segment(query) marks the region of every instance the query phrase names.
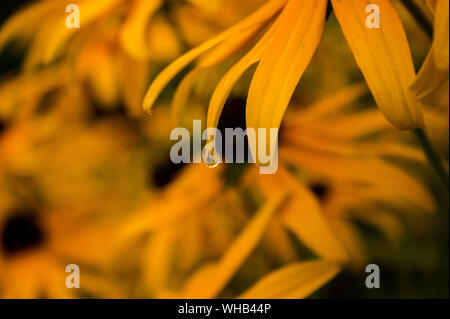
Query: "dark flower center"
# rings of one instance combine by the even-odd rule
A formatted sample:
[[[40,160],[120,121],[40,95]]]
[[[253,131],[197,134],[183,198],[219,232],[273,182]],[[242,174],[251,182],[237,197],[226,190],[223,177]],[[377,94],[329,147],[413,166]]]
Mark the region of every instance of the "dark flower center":
[[[40,246],[44,240],[43,232],[36,218],[36,215],[24,212],[25,213],[17,213],[8,218],[5,222],[1,231],[1,244],[3,252],[7,255],[11,255]]]
[[[0,120],[0,138],[5,131],[6,131],[7,127],[6,121],[5,123],[1,118]]]
[[[325,202],[329,195],[331,190],[330,191],[330,187],[325,184],[321,183],[317,183],[310,186],[310,188],[311,190],[322,203]]]
[[[185,163],[174,164],[169,157],[167,160],[161,163],[154,168],[150,175],[150,184],[159,188],[162,188],[166,186],[175,179],[186,165]]]

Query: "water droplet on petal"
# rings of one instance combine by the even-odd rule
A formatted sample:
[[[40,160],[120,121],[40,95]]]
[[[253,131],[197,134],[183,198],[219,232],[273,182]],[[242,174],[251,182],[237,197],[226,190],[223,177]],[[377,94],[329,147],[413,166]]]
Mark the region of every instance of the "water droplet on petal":
[[[205,147],[202,152],[202,156],[204,164],[208,167],[210,168],[214,168],[221,164],[221,159],[217,151],[212,147]]]

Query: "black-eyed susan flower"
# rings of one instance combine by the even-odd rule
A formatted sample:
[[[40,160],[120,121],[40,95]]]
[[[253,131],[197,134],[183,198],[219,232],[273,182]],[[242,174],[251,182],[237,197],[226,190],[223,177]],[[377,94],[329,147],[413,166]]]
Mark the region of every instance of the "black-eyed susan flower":
[[[283,204],[276,207],[269,222],[264,227],[264,235],[256,231],[259,237],[257,246],[262,245],[265,249],[274,250],[280,258],[281,266],[257,278],[253,287],[246,287],[236,295],[245,298],[301,298],[306,297],[325,284],[347,265],[361,266],[366,260],[367,254],[362,237],[355,224],[355,220],[368,224],[379,230],[394,243],[401,237],[403,226],[395,211],[401,211],[413,216],[435,211],[435,203],[427,188],[416,178],[392,162],[388,158],[400,158],[419,163],[425,161],[421,151],[409,143],[402,134],[392,128],[383,116],[374,110],[355,111],[350,104],[368,92],[364,85],[355,85],[311,106],[290,114],[283,124],[280,136],[280,168],[275,175],[261,176],[255,167],[245,174],[243,185],[252,193],[262,195],[262,201],[269,201],[277,197],[274,193],[284,190],[292,195],[283,200]],[[183,290],[169,296],[184,298],[190,297],[207,298],[218,296],[227,286],[231,280],[245,264],[251,253],[243,254],[245,244],[237,238],[214,267],[205,266],[190,278]],[[316,259],[300,260],[287,233],[294,234],[295,238],[314,253]],[[240,244],[241,254],[236,253]],[[243,112],[234,111],[237,116]]]
[[[247,173],[243,182],[253,193],[260,194],[266,200],[273,198],[275,190],[288,190],[292,195],[285,200],[283,205],[277,208],[266,230],[266,247],[277,251],[284,261],[283,266],[265,275],[242,294],[242,298],[299,298],[306,297],[325,284],[347,265],[361,267],[367,260],[367,253],[362,236],[355,224],[355,220],[372,225],[394,243],[402,236],[403,225],[396,211],[427,218],[423,213],[430,213],[436,210],[434,199],[421,181],[389,160],[393,158],[401,158],[414,162],[423,162],[424,158],[419,149],[407,143],[404,137],[392,128],[382,115],[373,110],[354,112],[348,104],[367,92],[364,86],[356,85],[314,105],[290,114],[283,124],[280,139],[280,168],[275,175],[260,175],[254,167]],[[296,260],[291,255],[293,243],[287,233],[294,234],[295,238],[315,254],[315,260]],[[197,279],[195,288],[201,291],[203,282]],[[205,283],[208,274],[202,274]],[[379,143],[380,138],[384,138],[384,143]],[[209,276],[216,279],[217,273]]]
[[[215,298],[220,296],[238,271],[246,262],[260,244],[269,226],[280,212],[281,207],[285,204],[290,196],[285,192],[287,187],[280,190],[267,200],[233,240],[219,257],[203,264],[190,276],[184,282],[179,289],[165,292],[164,296],[174,298]],[[340,269],[339,263],[335,260],[317,260],[315,261],[293,263],[280,269],[275,273],[270,274],[251,287],[247,287],[241,292],[235,292],[230,296],[245,298],[299,298],[306,297],[333,277]],[[287,280],[291,280],[290,284],[286,285]]]
[[[104,119],[89,123],[77,120],[67,123],[70,111],[58,99],[48,102],[47,108],[36,110],[32,115],[5,122],[5,126],[0,137],[0,232],[2,240],[0,251],[0,293],[2,297],[26,298],[123,297],[120,280],[111,276],[111,258],[116,248],[114,237],[122,218],[137,205],[139,199],[146,189],[146,178],[141,172],[146,169],[146,158],[136,136],[125,121],[117,118]],[[81,290],[66,288],[67,264],[78,264],[81,271]],[[73,99],[69,105],[73,109],[75,105]]]
[[[113,248],[108,239],[114,234],[114,225],[110,223],[91,223],[88,213],[81,211],[54,211],[40,210],[36,207],[25,208],[25,199],[16,198],[16,207],[11,207],[7,210],[2,208],[0,215],[0,294],[1,298],[73,298],[85,296],[99,296],[120,297],[120,292],[107,275],[109,255]],[[76,264],[80,266],[80,289],[69,289],[66,285],[66,279],[68,275],[65,268],[70,264]],[[7,195],[2,191],[2,196]]]
[[[351,221],[358,220],[371,224],[392,239],[398,238],[401,233],[401,224],[394,211],[408,212],[416,214],[433,213],[436,209],[435,201],[419,176],[412,176],[410,171],[400,167],[391,159],[401,159],[408,162],[424,163],[424,157],[419,148],[397,131],[393,130],[383,116],[373,109],[355,111],[350,104],[367,92],[364,85],[355,85],[313,105],[293,112],[283,122],[279,145],[281,172],[271,177],[260,176],[252,171],[249,181],[259,180],[264,193],[268,196],[276,180],[280,186],[286,183],[287,176],[295,177],[299,182],[305,184],[315,196],[321,212],[348,252],[351,262],[361,263],[364,259],[365,252],[358,234]],[[311,222],[314,218],[298,217],[286,221],[285,227],[298,227],[302,224]],[[311,247],[320,243],[320,239],[303,240]],[[292,212],[299,214],[302,210],[293,208]]]
[[[138,261],[128,266],[141,274],[143,288],[138,290],[137,295],[178,298],[212,298],[220,296],[262,298],[270,292],[260,292],[258,281],[272,281],[271,268],[255,271],[252,280],[256,285],[253,289],[250,284],[235,290],[230,288],[230,283],[248,263],[249,258],[254,255],[258,248],[262,249],[261,259],[267,259],[267,248],[279,244],[276,249],[280,254],[282,263],[279,270],[283,286],[288,275],[293,273],[297,276],[290,287],[270,296],[277,298],[300,298],[308,296],[336,275],[347,261],[347,253],[334,236],[320,212],[314,195],[310,193],[293,179],[271,188],[271,196],[274,190],[280,191],[280,196],[263,198],[264,205],[252,217],[244,203],[249,199],[238,195],[243,191],[236,187],[226,188],[223,177],[231,173],[219,167],[212,170],[202,165],[177,165],[170,162],[162,166],[156,166],[153,175],[155,190],[150,192],[149,199],[132,215],[122,231],[121,242],[127,252],[133,251],[132,256],[141,255]],[[303,206],[309,219],[299,231],[306,231],[306,235],[298,239],[313,248],[319,258],[311,260],[300,260],[286,242],[286,232],[280,228],[279,219],[298,220],[296,213]],[[252,185],[253,190],[260,187],[259,178],[251,178],[258,185]],[[285,206],[292,207],[288,218]],[[283,192],[293,192],[289,199]],[[299,223],[293,222],[295,231]],[[208,260],[214,261],[210,266]]]
[[[310,106],[320,96],[355,81],[357,65],[344,64],[331,75],[316,76],[324,70],[333,70],[334,62],[324,67],[329,62],[327,48],[315,56],[317,63],[303,76],[319,42],[327,14],[325,0],[206,0],[73,0],[81,9],[81,29],[64,30],[66,2],[38,1],[10,19],[0,31],[0,47],[11,39],[21,39],[30,44],[22,70],[17,78],[5,77],[0,86],[0,296],[15,297],[248,298],[306,298],[353,265],[362,269],[371,253],[357,224],[361,222],[376,228],[394,244],[404,231],[401,218],[435,210],[435,203],[421,180],[423,155],[406,135],[393,129],[380,112],[353,102],[370,91],[360,83]],[[255,166],[221,166],[211,169],[201,164],[176,165],[167,158],[171,125],[168,109],[162,105],[150,116],[138,121],[122,115],[137,112],[145,84],[151,72],[176,56],[183,48],[197,45],[267,2],[265,6],[249,18],[181,58],[159,77],[148,94],[153,101],[173,75],[198,57],[198,63],[182,80],[175,94],[173,120],[206,117],[202,108],[192,104],[187,112],[183,111],[194,85],[215,88],[209,111],[208,127],[281,127],[279,138],[279,170],[275,175],[261,176]],[[448,121],[441,116],[448,111],[448,92],[435,91],[416,102],[418,95],[409,88],[415,77],[403,29],[391,1],[375,0],[381,10],[381,29],[364,29],[368,0],[331,1],[351,49],[344,45],[345,57],[353,52],[378,105],[398,128],[421,127],[421,102],[426,106],[425,119],[438,147],[448,148]],[[257,66],[247,103],[240,98],[228,99],[231,90],[252,66]],[[81,290],[75,291],[65,288],[65,265],[77,262],[81,268]],[[281,121],[300,77],[305,85],[291,104],[293,111]],[[439,0],[426,0],[433,13]],[[338,48],[339,36],[328,45]]]
[[[159,75],[149,88],[144,103],[144,108],[149,111],[162,90],[174,76],[192,62],[199,58],[197,65],[183,80],[175,97],[177,104],[183,104],[198,73],[204,69],[216,65],[250,46],[245,55],[227,72],[218,85],[211,99],[208,115],[208,127],[216,127],[219,117],[229,93],[243,73],[253,65],[257,65],[250,87],[247,100],[247,128],[276,128],[280,126],[284,114],[291,98],[320,41],[325,20],[328,1],[275,0],[268,2],[253,14],[244,20],[176,60]],[[391,1],[365,1],[361,0],[343,1],[331,1],[335,13],[354,56],[379,107],[391,123],[404,130],[424,126],[421,104],[414,99],[409,89],[416,76],[409,46],[400,18]],[[382,13],[381,28],[369,28],[366,24],[367,15],[366,8],[371,3],[378,5]]]
[[[138,265],[139,271],[142,275],[145,295],[160,297],[165,293],[176,286],[197,263],[206,258],[217,255],[229,241],[231,236],[225,223],[221,224],[218,220],[220,203],[224,203],[229,196],[223,194],[223,182],[221,177],[222,169],[211,170],[203,165],[177,165],[169,162],[162,165],[156,165],[152,174],[152,188],[148,196],[136,210],[130,214],[121,232],[120,245],[128,250],[132,247],[140,247],[139,251],[133,250],[137,255],[142,256]],[[224,213],[226,219],[231,219],[237,212]],[[145,245],[135,246],[143,240]]]

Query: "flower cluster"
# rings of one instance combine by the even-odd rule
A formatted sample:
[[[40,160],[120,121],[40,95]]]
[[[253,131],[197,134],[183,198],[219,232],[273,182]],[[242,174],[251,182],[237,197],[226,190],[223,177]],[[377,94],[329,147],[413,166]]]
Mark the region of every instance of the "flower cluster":
[[[408,272],[397,265],[407,263],[411,273],[432,274],[438,283],[440,274],[448,271],[448,255],[443,238],[448,238],[448,113],[449,0],[313,0],[36,0],[13,13],[0,27],[0,298],[274,298],[339,297],[348,294],[369,263],[399,270],[408,282]],[[192,131],[190,123],[201,120],[211,129],[278,129],[278,171],[271,175],[259,175],[259,160],[211,167],[202,163],[176,164],[170,160],[171,130],[178,125]],[[81,280],[80,288],[66,287],[66,265],[79,265]],[[69,3],[79,9],[79,28],[66,26]],[[367,27],[369,4],[379,10],[379,27]],[[247,156],[257,159],[259,145],[245,142]],[[350,295],[368,295],[362,280]],[[417,291],[391,291],[389,296],[410,295]],[[437,289],[432,296],[443,294]]]

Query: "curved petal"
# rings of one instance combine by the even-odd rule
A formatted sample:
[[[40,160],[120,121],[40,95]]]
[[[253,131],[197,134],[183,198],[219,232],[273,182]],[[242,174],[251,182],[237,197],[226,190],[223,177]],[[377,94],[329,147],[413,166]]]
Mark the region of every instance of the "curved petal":
[[[444,71],[438,68],[436,64],[435,53],[436,49],[434,43],[422,66],[414,82],[410,87],[410,89],[414,95],[417,100],[422,100],[427,97],[431,95],[435,90],[439,88],[441,84],[445,81],[448,76],[448,70]]]
[[[145,0],[138,0],[133,2],[128,16],[122,28],[119,36],[120,42],[125,51],[131,56],[137,59],[147,59],[149,54],[148,46],[146,42],[147,38],[146,33],[149,20],[154,13],[159,9],[162,4],[163,0],[155,0],[151,1]]]
[[[239,298],[246,299],[296,299],[305,298],[333,278],[340,270],[340,266],[336,263],[325,261],[311,261],[309,262],[302,262],[293,264],[282,268],[269,274],[258,282],[252,287],[242,294]]]
[[[185,76],[177,88],[172,105],[172,120],[174,125],[177,126],[179,122],[181,112],[184,110],[196,80],[201,73],[201,71],[213,66],[214,66],[231,57],[241,50],[244,46],[250,42],[265,24],[260,24],[226,40],[215,48],[200,60],[197,66]]]
[[[195,48],[188,52],[164,69],[153,82],[148,90],[143,103],[144,110],[150,112],[151,108],[162,91],[172,78],[198,57],[234,35],[242,32],[260,24],[262,24],[269,20],[279,12],[287,0],[272,0],[265,5],[253,14],[234,26],[228,29],[212,39]]]
[[[242,58],[230,69],[220,81],[213,94],[208,110],[208,114],[207,127],[213,128],[217,127],[220,116],[227,99],[232,89],[244,72],[248,70],[251,66],[259,61],[267,47],[268,42],[273,35],[276,27],[276,22],[257,44]]]
[[[280,15],[277,28],[257,68],[250,87],[247,103],[247,127],[257,129],[262,128],[278,128],[295,89],[299,81],[315,52],[320,40],[324,25],[327,4],[327,0],[307,1],[291,0]],[[254,160],[258,159],[255,145],[250,146]]]
[[[283,192],[269,201],[263,207],[249,223],[244,230],[231,245],[227,251],[217,263],[207,265],[197,272],[186,285],[183,295],[190,298],[213,298],[220,292],[260,241],[272,216],[285,201],[287,194]]]
[[[345,250],[330,228],[325,219],[319,203],[315,196],[307,188],[297,181],[285,170],[281,169],[279,173],[282,183],[289,186],[292,191],[292,198],[286,206],[281,215],[283,221],[283,225],[292,231],[304,244],[312,249],[316,254],[324,259],[331,260],[338,262],[344,263],[348,260],[348,256]]]
[[[424,128],[424,123],[421,104],[414,99],[408,88],[416,76],[410,49],[403,26],[396,10],[390,0],[350,0],[344,1],[332,0],[334,11],[353,54],[379,107],[388,120],[396,127],[400,129]],[[367,28],[366,23],[367,16],[366,7],[370,4],[375,4],[380,7],[381,17],[381,28]]]
[[[436,12],[434,30],[434,38],[432,46],[418,74],[416,79],[410,88],[417,99],[421,100],[429,96],[445,81],[448,76],[449,66],[449,1],[445,0],[440,0],[437,5]]]

